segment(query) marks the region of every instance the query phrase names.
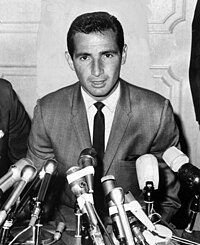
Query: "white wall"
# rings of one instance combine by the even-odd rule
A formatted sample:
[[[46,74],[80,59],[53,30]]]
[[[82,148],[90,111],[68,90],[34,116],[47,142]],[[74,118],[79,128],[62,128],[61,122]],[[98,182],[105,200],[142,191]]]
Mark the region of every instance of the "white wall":
[[[38,53],[37,60],[38,64],[37,69],[37,78],[38,76],[37,85],[38,93],[40,96],[61,87],[77,81],[75,74],[69,69],[64,53],[66,49],[66,36],[69,26],[74,18],[78,15],[85,12],[90,12],[100,10],[109,12],[115,15],[121,22],[125,30],[125,39],[128,45],[128,57],[127,64],[122,67],[122,77],[133,83],[143,84],[144,80],[151,80],[149,69],[149,58],[148,37],[145,5],[141,5],[143,1],[133,0],[126,1],[112,0],[102,0],[98,1],[88,0],[77,0],[59,1],[50,0],[46,1],[42,1],[42,10],[41,23],[38,35]]]

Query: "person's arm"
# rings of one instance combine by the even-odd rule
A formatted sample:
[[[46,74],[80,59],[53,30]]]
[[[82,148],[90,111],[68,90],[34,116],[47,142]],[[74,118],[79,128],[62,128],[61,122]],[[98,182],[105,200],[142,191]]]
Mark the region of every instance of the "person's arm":
[[[166,99],[161,118],[160,126],[151,148],[151,153],[155,155],[158,159],[159,165],[159,188],[156,192],[156,197],[155,197],[158,201],[156,205],[158,210],[162,216],[162,219],[169,222],[173,215],[177,212],[181,205],[178,195],[180,187],[180,184],[176,175],[167,165],[163,160],[162,156],[165,150],[172,146],[180,147],[179,140],[179,132],[174,116],[172,108],[170,102]]]
[[[50,139],[46,132],[45,124],[44,124],[40,102],[40,100],[38,100],[36,106],[34,110],[34,117],[33,117],[31,129],[28,141],[28,148],[27,157],[32,160],[35,166],[39,169],[41,168],[46,160],[50,158],[54,158],[54,154]]]
[[[9,84],[10,109],[9,127],[8,154],[11,161],[13,163],[26,156],[27,150],[27,142],[30,130],[31,125],[31,121],[24,107],[20,101],[16,93],[13,89],[11,85]]]

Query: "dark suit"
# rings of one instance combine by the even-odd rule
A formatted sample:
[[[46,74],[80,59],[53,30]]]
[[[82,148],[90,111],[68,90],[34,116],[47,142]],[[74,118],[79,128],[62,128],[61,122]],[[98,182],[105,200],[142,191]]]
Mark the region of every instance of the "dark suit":
[[[196,7],[195,9],[194,16],[192,24],[192,31],[191,54],[190,61],[189,74],[189,78],[191,89],[193,100],[196,117],[196,119],[200,125],[200,98],[199,100],[200,92],[200,1],[197,1]]]
[[[27,141],[31,125],[31,121],[22,104],[19,100],[17,96],[10,83],[4,79],[0,79],[0,176],[4,175],[8,170],[10,166],[20,159],[26,156],[27,148]]]
[[[147,153],[153,154],[159,159],[160,175],[160,187],[156,197],[160,199],[156,206],[166,220],[170,219],[180,206],[179,200],[177,196],[179,189],[179,185],[173,173],[161,159],[163,152],[169,147],[173,145],[178,146],[179,136],[178,130],[174,120],[171,106],[169,101],[161,96],[151,91],[131,85],[121,79],[121,94],[118,102],[110,136],[104,158],[104,175],[114,175],[117,181],[117,185],[123,188],[125,192],[130,191],[141,203],[143,199],[143,194],[139,188],[136,173],[135,161],[140,156]],[[33,122],[29,140],[29,146],[28,157],[30,157],[38,168],[42,167],[43,162],[50,157],[55,157],[59,163],[58,191],[63,190],[61,202],[62,208],[66,210],[66,206],[73,207],[75,199],[68,186],[65,186],[66,180],[65,172],[72,166],[76,165],[81,151],[86,148],[92,147],[88,125],[86,112],[80,88],[80,83],[75,84],[64,88],[50,94],[39,100],[35,109]],[[71,220],[65,213],[61,211],[61,216],[63,216],[66,222]],[[72,222],[68,222],[69,227]],[[57,204],[60,201],[56,199]]]

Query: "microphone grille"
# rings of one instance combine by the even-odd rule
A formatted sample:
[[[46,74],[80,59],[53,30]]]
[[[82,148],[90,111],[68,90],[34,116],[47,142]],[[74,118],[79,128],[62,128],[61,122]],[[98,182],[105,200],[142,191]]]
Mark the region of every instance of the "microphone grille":
[[[154,186],[154,189],[158,189],[159,180],[159,176],[158,163],[157,159],[154,155],[150,154],[146,154],[141,156],[136,160],[136,171],[138,179],[140,189],[143,190],[145,186],[147,181],[152,181]]]
[[[166,163],[174,172],[178,172],[179,168],[184,164],[189,163],[189,158],[181,151],[177,148],[173,146],[169,148],[164,152],[164,153],[162,157],[163,159]]]

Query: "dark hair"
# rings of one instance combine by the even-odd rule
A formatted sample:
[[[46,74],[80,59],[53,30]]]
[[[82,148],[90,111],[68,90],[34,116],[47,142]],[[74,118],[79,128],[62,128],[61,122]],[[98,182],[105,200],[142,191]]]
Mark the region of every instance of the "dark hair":
[[[98,32],[102,33],[107,30],[112,30],[115,34],[116,32],[116,39],[119,50],[122,53],[123,48],[124,44],[124,34],[123,29],[120,22],[119,22],[115,16],[113,16],[106,12],[93,12],[91,13],[86,13],[79,16],[73,21],[71,25],[67,34],[67,45],[70,56],[73,58],[74,48],[74,42],[73,38],[76,33],[84,33],[86,34]]]

